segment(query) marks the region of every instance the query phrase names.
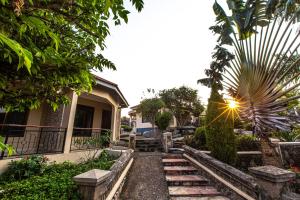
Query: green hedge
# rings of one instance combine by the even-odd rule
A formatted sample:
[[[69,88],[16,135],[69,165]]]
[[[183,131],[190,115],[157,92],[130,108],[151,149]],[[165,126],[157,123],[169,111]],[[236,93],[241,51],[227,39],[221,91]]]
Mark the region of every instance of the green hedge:
[[[126,132],[131,132],[133,128],[127,125],[121,125],[121,128]]]
[[[207,150],[206,141],[206,132],[205,127],[198,127],[195,131],[195,133],[191,136],[186,136],[185,139],[185,144],[192,147],[196,149],[205,150]]]
[[[260,149],[260,144],[258,140],[257,140],[255,136],[247,135],[236,135],[236,142],[237,150],[240,151],[259,151]]]
[[[8,172],[4,174],[0,177],[0,191],[0,199],[7,200],[19,200],[23,199],[30,200],[58,200],[79,199],[79,196],[77,192],[77,187],[75,183],[71,178],[79,174],[95,168],[100,169],[106,170],[110,168],[114,162],[112,157],[109,156],[106,152],[102,152],[102,153],[96,160],[85,162],[87,163],[76,164],[68,162],[65,162],[61,164],[51,164],[43,168],[42,173],[35,174],[31,174],[30,177],[24,177],[20,180],[11,179],[10,177],[16,176],[12,170],[8,170]]]

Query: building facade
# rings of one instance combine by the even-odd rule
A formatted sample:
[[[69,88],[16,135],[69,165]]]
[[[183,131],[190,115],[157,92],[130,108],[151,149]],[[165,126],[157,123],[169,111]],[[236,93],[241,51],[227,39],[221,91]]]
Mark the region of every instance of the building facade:
[[[118,85],[102,78],[96,76],[96,83],[90,93],[83,93],[78,96],[74,91],[70,91],[68,95],[71,101],[69,105],[61,105],[55,112],[48,104],[43,104],[40,108],[24,112],[19,112],[5,113],[4,110],[0,110],[0,133],[3,138],[5,143],[12,145],[15,151],[14,156],[37,154],[51,154],[62,153],[66,154],[75,151],[97,148],[97,142],[102,136],[110,137],[111,141],[119,140],[120,134],[120,125],[121,109],[128,107],[128,103],[118,87]],[[2,152],[0,158],[6,158],[7,152]]]
[[[141,113],[137,111],[138,105],[136,106],[131,107],[131,111],[128,113],[130,117],[130,123],[133,128],[133,131],[137,133],[144,133],[145,131],[149,131],[153,129],[152,125],[147,118],[143,118],[142,113]],[[174,116],[170,123],[169,127],[172,128],[177,126],[176,119]],[[156,124],[154,127],[157,128]]]

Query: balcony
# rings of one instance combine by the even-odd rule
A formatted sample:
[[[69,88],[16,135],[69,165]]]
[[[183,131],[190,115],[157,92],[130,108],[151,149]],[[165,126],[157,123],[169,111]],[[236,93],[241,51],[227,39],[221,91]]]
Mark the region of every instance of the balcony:
[[[109,146],[111,134],[111,130],[109,129],[95,128],[74,128],[71,143],[71,151],[82,150],[86,150],[97,149],[107,147]]]
[[[66,135],[66,128],[59,127],[45,126],[20,125],[13,124],[0,124],[0,134],[4,139],[4,143],[12,146],[15,151],[12,156],[18,156],[36,154],[48,154],[63,153]],[[7,157],[7,152],[1,152],[0,159]]]

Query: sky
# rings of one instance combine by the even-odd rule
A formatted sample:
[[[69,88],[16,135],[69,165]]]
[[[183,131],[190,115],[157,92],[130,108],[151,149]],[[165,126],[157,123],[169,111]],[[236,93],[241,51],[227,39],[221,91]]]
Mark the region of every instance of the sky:
[[[152,88],[156,91],[163,89],[168,89],[184,85],[198,90],[198,94],[202,102],[206,105],[210,92],[208,88],[197,84],[197,80],[205,77],[204,69],[209,67],[210,62],[213,49],[216,44],[216,38],[208,28],[214,24],[215,17],[212,8],[213,0],[144,0],[144,9],[139,13],[132,8],[131,6],[127,5],[130,11],[128,24],[122,23],[123,25],[109,28],[111,33],[106,42],[107,48],[101,53],[107,58],[113,62],[117,67],[116,71],[106,69],[102,72],[97,72],[96,74],[117,84],[129,103],[130,107],[138,104],[147,88]],[[127,115],[129,109],[122,109],[122,116]]]

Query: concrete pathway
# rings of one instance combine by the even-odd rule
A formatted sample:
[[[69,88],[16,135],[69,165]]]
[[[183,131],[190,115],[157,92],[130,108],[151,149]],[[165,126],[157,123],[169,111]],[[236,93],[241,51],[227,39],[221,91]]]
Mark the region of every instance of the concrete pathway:
[[[158,152],[135,152],[135,160],[133,165],[131,168],[121,194],[121,200],[169,200],[169,195],[167,183],[165,177],[164,171],[162,163],[162,153]]]

